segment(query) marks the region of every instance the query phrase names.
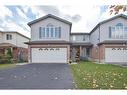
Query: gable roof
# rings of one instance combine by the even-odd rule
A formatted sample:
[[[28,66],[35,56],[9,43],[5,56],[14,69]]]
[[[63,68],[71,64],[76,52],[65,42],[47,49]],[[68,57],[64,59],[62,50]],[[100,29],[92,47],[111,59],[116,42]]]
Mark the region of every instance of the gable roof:
[[[94,30],[96,30],[100,25],[110,21],[120,17],[127,19],[127,16],[123,14],[118,14],[120,15],[117,15],[111,18],[107,19],[103,21],[102,21],[95,26],[90,33],[90,34],[94,32]]]
[[[27,24],[30,26],[33,24],[45,19],[50,17],[60,21],[70,25],[72,25],[72,23],[68,21],[63,19],[51,14],[49,14],[47,15],[42,17],[32,21]]]

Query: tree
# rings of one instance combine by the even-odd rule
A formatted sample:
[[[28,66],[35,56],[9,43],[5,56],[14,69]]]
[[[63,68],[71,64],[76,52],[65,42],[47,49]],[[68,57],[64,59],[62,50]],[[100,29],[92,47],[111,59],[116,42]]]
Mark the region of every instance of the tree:
[[[127,11],[127,5],[111,5],[110,8],[110,14],[113,14],[113,11],[115,15],[119,13],[121,9],[124,13],[124,11]]]

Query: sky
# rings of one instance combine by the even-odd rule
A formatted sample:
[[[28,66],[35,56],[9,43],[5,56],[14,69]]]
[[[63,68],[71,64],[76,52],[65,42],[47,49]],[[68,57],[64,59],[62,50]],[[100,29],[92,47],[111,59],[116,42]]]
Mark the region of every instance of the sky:
[[[111,5],[106,5],[87,4],[83,5],[0,5],[0,31],[16,31],[28,37],[30,37],[30,27],[26,24],[29,22],[46,15],[48,14],[52,14],[69,21],[72,22],[72,28],[71,32],[80,32],[89,33],[99,22],[114,16],[114,14],[110,15],[109,10],[109,6]],[[127,12],[123,13],[126,14],[127,14]],[[121,11],[120,13],[122,13]]]

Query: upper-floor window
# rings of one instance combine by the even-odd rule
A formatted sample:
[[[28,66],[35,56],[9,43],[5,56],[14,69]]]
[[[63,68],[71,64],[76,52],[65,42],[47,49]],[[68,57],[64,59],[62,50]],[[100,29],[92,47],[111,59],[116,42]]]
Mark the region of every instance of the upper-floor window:
[[[57,27],[53,26],[55,25],[49,24],[45,27],[39,27],[39,36],[40,40],[42,38],[60,38],[61,36],[61,27]]]
[[[87,40],[86,39],[86,36],[84,34],[83,36],[83,41]]]
[[[126,27],[121,23],[116,24],[114,27],[109,27],[109,38],[118,39],[126,39],[127,37],[127,27]]]
[[[6,34],[6,40],[12,40],[12,35],[10,34]]]
[[[76,41],[76,36],[75,35],[72,36],[73,38],[72,37],[73,41]]]

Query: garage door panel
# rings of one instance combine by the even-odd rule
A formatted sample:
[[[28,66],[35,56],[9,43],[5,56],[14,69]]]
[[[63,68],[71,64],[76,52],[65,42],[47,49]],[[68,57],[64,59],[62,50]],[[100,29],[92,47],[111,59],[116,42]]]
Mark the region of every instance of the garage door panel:
[[[111,63],[109,62],[115,62],[113,63],[118,62],[127,62],[127,50],[123,48],[106,48],[105,51],[105,62],[109,63],[107,62]]]
[[[67,48],[51,48],[53,49],[49,48],[44,49],[46,48],[32,48],[32,62],[35,63],[66,63],[67,61]]]

